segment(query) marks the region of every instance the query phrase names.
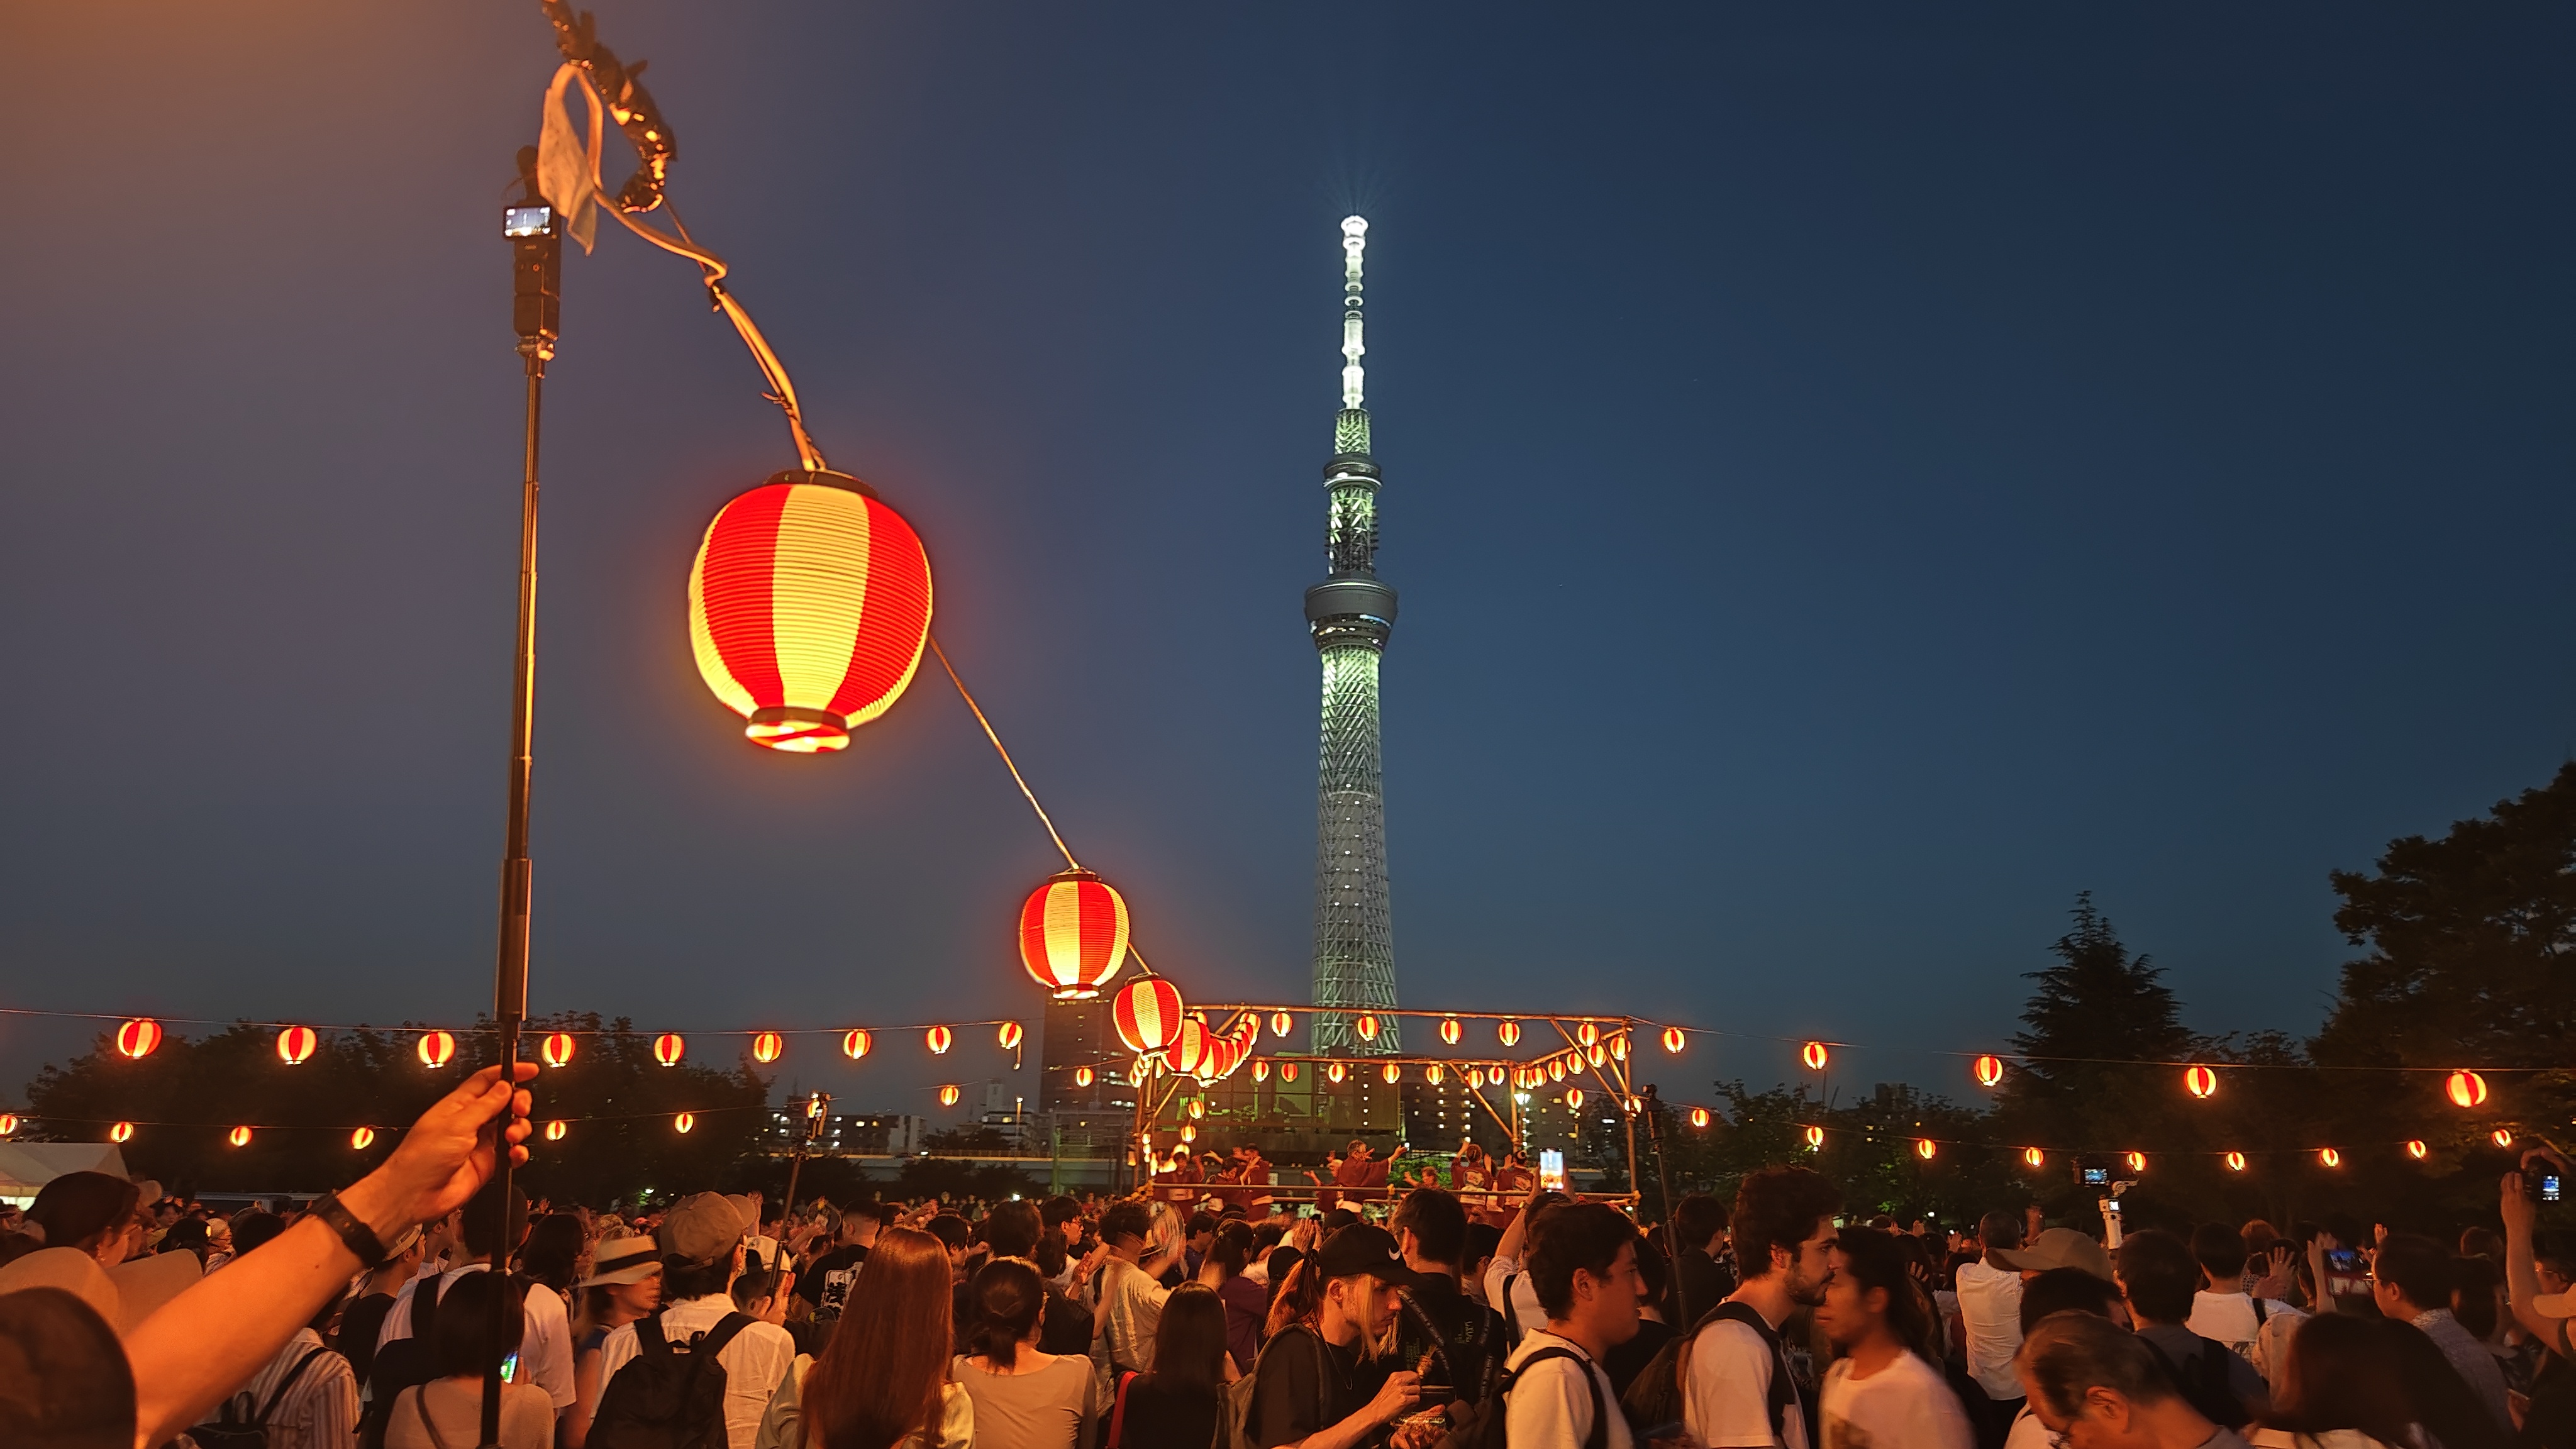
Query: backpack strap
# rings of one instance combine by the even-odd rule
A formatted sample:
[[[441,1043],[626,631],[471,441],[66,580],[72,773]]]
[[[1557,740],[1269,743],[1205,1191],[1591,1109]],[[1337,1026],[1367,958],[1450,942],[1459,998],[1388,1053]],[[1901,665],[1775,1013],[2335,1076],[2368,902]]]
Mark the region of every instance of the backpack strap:
[[[1592,1371],[1593,1363],[1588,1357],[1569,1348],[1549,1346],[1532,1353],[1513,1373],[1514,1386],[1533,1364],[1552,1359],[1574,1360],[1590,1394],[1592,1423],[1586,1438],[1585,1449],[1607,1449],[1607,1422],[1604,1403],[1599,1384]]]
[[[662,1312],[658,1310],[636,1321],[634,1326],[638,1345],[638,1356],[669,1356],[673,1351],[662,1331]]]
[[[1743,1301],[1731,1298],[1720,1303],[1695,1324],[1676,1363],[1678,1385],[1685,1405],[1688,1401],[1688,1344],[1694,1342],[1702,1329],[1720,1320],[1740,1323],[1754,1330],[1771,1354],[1772,1369],[1766,1395],[1766,1411],[1773,1434],[1785,1442],[1785,1419],[1787,1408],[1800,1402],[1779,1334],[1759,1313]]]
[[[2262,1327],[2266,1321],[2268,1315],[2264,1300],[2258,1296],[2251,1299],[2259,1336]]]
[[[693,1355],[702,1354],[710,1358],[718,1354],[737,1336],[755,1321],[741,1312],[730,1312],[705,1333],[692,1340],[690,1348]]]
[[[273,1389],[265,1406],[259,1410],[251,1426],[264,1429],[286,1394],[292,1389],[308,1367],[318,1358],[331,1350],[318,1345],[299,1358]]]
[[[1129,1387],[1138,1375],[1132,1371],[1119,1376],[1114,1397],[1113,1413],[1102,1449],[1121,1449],[1124,1411],[1128,1400]]]
[[[1516,1273],[1506,1275],[1503,1281],[1500,1296],[1502,1300],[1498,1307],[1505,1321],[1506,1339],[1508,1346],[1516,1349],[1523,1338],[1523,1330],[1511,1300],[1513,1286],[1521,1275]]]

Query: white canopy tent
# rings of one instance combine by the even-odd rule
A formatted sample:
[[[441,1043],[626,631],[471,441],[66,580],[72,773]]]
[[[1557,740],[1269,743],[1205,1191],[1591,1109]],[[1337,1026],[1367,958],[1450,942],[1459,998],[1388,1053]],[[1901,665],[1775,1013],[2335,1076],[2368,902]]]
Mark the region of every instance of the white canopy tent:
[[[31,1202],[44,1184],[63,1174],[78,1171],[98,1171],[122,1178],[129,1176],[118,1145],[107,1143],[28,1143],[0,1142],[0,1200],[24,1207]]]

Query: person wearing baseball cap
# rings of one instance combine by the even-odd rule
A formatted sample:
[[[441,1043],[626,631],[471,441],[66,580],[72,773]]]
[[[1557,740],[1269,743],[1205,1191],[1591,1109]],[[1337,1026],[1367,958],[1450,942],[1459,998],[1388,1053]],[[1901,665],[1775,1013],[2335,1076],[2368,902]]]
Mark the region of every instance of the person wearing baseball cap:
[[[656,1230],[663,1271],[662,1308],[647,1316],[666,1342],[683,1343],[707,1334],[727,1375],[724,1414],[729,1449],[754,1449],[761,1417],[797,1355],[793,1339],[783,1327],[739,1315],[730,1294],[731,1283],[742,1270],[745,1240],[757,1225],[742,1205],[720,1194],[705,1192],[683,1198],[669,1210]],[[601,1343],[600,1382],[605,1385],[640,1352],[637,1321],[615,1327]]]
[[[1246,1424],[1256,1449],[1298,1444],[1317,1434],[1328,1434],[1331,1443],[1353,1444],[1411,1409],[1420,1396],[1420,1373],[1401,1365],[1370,1392],[1370,1369],[1362,1357],[1365,1344],[1379,1340],[1401,1309],[1400,1290],[1419,1287],[1420,1277],[1405,1265],[1397,1239],[1381,1227],[1359,1222],[1336,1231],[1293,1271],[1273,1310],[1291,1320],[1264,1347],[1256,1363],[1254,1392]]]

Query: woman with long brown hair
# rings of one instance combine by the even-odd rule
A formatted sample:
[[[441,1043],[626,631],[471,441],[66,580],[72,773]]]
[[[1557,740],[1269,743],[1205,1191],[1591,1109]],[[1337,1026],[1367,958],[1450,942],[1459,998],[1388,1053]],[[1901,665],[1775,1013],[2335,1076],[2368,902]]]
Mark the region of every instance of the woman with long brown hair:
[[[901,1226],[881,1233],[863,1266],[825,1352],[801,1378],[793,1373],[784,1381],[759,1427],[758,1449],[967,1449],[973,1442],[973,1400],[951,1379],[952,1305],[950,1256],[943,1242],[925,1231]]]
[[[2405,1389],[2406,1371],[2393,1336],[2374,1323],[2346,1313],[2320,1314],[2303,1322],[2289,1340],[2281,1396],[2247,1433],[2249,1443],[2268,1449],[2379,1449],[2415,1443],[2415,1425],[2421,1417]]]
[[[1214,1439],[1222,1408],[1222,1396],[1229,1377],[1226,1309],[1217,1292],[1202,1282],[1183,1285],[1172,1293],[1157,1324],[1155,1368],[1150,1372],[1122,1375],[1112,1407],[1111,1435],[1103,1440],[1104,1449],[1156,1449],[1160,1446],[1208,1444]]]

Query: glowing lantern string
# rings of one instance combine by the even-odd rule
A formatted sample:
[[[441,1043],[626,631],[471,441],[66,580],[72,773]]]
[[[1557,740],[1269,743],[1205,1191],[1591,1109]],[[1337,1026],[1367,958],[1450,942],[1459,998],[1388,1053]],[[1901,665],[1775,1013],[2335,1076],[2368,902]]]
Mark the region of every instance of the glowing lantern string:
[[[119,1121],[110,1128],[109,1135],[111,1141],[120,1144],[127,1142],[134,1136],[134,1124],[129,1121]]]
[[[654,1057],[658,1064],[666,1068],[675,1067],[682,1061],[685,1051],[685,1040],[677,1033],[664,1033],[656,1038],[653,1048]]]
[[[676,1131],[685,1135],[694,1129],[694,1113],[686,1111],[682,1111],[676,1115],[673,1125]]]
[[[751,1047],[751,1054],[758,1063],[766,1064],[777,1061],[783,1052],[783,1037],[775,1031],[763,1031],[755,1035]]]
[[[319,1039],[310,1028],[302,1026],[288,1026],[279,1032],[276,1042],[276,1052],[281,1061],[289,1065],[301,1064],[311,1056]]]
[[[563,1120],[552,1120],[547,1123],[544,1130],[545,1139],[550,1142],[563,1140],[567,1134],[568,1126]]]
[[[1151,977],[1133,981],[1116,995],[1112,1014],[1118,1034],[1132,1052],[1149,1053],[1167,1049],[1178,1035],[1186,1012],[1180,992],[1165,978]]]
[[[1826,1046],[1823,1042],[1811,1041],[1805,1044],[1801,1052],[1801,1061],[1810,1071],[1823,1071],[1829,1060],[1829,1054]]]
[[[371,1147],[375,1137],[374,1129],[367,1126],[360,1126],[353,1131],[350,1137],[351,1149],[363,1151]]]
[[[1692,1127],[1704,1129],[1708,1127],[1712,1119],[1709,1110],[1704,1107],[1693,1107],[1689,1114],[1689,1120]]]
[[[2184,1077],[2186,1090],[2193,1098],[2205,1100],[2213,1096],[2218,1086],[2216,1074],[2208,1066],[2194,1065],[2187,1068]]]
[[[2231,1171],[2240,1172],[2245,1171],[2247,1164],[2247,1159],[2241,1151],[2232,1150],[2223,1155],[2225,1164]]]
[[[1517,1046],[1522,1034],[1520,1025],[1516,1020],[1505,1019],[1497,1024],[1497,1032],[1500,1043],[1507,1048]]]
[[[925,1044],[934,1055],[944,1054],[952,1047],[954,1039],[953,1033],[947,1026],[931,1026],[925,1033]]]
[[[1075,1085],[1079,1088],[1089,1088],[1094,1082],[1094,1073],[1092,1068],[1088,1066],[1081,1066],[1074,1069],[1073,1078]]]
[[[2472,1109],[2484,1104],[2488,1098],[2488,1088],[2482,1076],[2474,1071],[2460,1070],[2450,1073],[2446,1081],[2446,1094],[2454,1105],[2463,1109]]]
[[[691,643],[702,678],[718,699],[746,720],[745,737],[770,749],[807,754],[846,749],[850,731],[884,714],[910,684],[926,645],[932,612],[932,582],[925,552],[910,525],[855,478],[816,467],[782,472],[728,502],[711,521],[691,571],[688,590]]]
[[[1928,1161],[1936,1155],[1937,1146],[1931,1138],[1917,1139],[1914,1145],[1915,1152],[1918,1157]]]
[[[421,1033],[416,1046],[416,1054],[424,1066],[434,1069],[444,1067],[454,1056],[456,1045],[455,1037],[448,1031],[435,1029]]]
[[[253,1130],[247,1126],[235,1126],[227,1135],[228,1144],[235,1148],[242,1148],[249,1144],[253,1136]]]
[[[2001,1082],[2005,1071],[2004,1064],[2000,1058],[1990,1054],[1978,1056],[1974,1064],[1974,1076],[1982,1087],[1993,1088]]]
[[[1675,1026],[1665,1028],[1661,1035],[1661,1044],[1668,1054],[1678,1055],[1684,1050],[1686,1043],[1686,1036],[1682,1028]]]
[[[872,1048],[872,1034],[864,1029],[850,1029],[844,1033],[840,1047],[846,1056],[855,1061],[863,1059]]]
[[[997,1042],[1003,1050],[1018,1050],[1024,1039],[1024,1030],[1020,1022],[1010,1021],[1002,1024],[997,1031]]]
[[[1025,969],[1057,1001],[1094,999],[1123,964],[1130,938],[1130,917],[1123,897],[1096,874],[1072,867],[1049,878],[1024,903],[1019,926],[1019,949]]]
[[[1451,1017],[1443,1020],[1439,1028],[1439,1035],[1444,1044],[1456,1046],[1462,1038],[1463,1028],[1458,1019]]]
[[[118,1029],[115,1040],[117,1052],[130,1059],[139,1059],[153,1052],[164,1038],[163,1027],[151,1018],[134,1018],[123,1023]]]
[[[941,1085],[938,1091],[938,1099],[942,1107],[954,1107],[960,1099],[961,1092],[959,1086],[953,1085]]]
[[[576,1046],[574,1037],[568,1032],[555,1032],[545,1036],[540,1049],[541,1060],[548,1068],[560,1068],[568,1065],[575,1055]]]

